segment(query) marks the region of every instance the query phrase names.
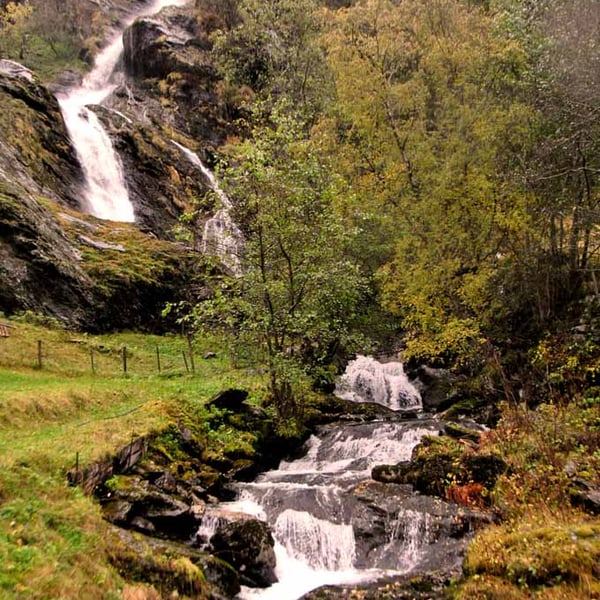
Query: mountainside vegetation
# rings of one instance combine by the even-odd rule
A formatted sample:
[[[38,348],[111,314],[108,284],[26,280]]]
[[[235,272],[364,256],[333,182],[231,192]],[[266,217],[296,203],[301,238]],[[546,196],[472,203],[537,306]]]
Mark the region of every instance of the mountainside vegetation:
[[[300,436],[319,396],[331,390],[342,366],[356,352],[398,353],[414,370],[422,364],[452,370],[459,382],[441,409],[478,418],[485,414],[494,428],[477,443],[426,447],[422,458],[451,465],[435,493],[457,499],[474,482],[456,467],[473,454],[498,453],[508,469],[474,499],[497,516],[497,523],[477,535],[464,562],[464,577],[447,591],[455,599],[600,598],[600,253],[600,2],[589,0],[195,0],[152,21],[135,24],[138,48],[126,46],[127,79],[118,85],[107,109],[97,109],[121,155],[141,215],[135,225],[103,222],[82,213],[78,185],[81,174],[52,93],[78,83],[114,26],[144,3],[134,0],[0,0],[0,60],[18,61],[33,72],[27,82],[0,71],[0,311],[24,332],[32,357],[36,335],[57,337],[78,356],[71,367],[48,374],[0,347],[0,467],[0,588],[11,598],[155,598],[149,588],[125,588],[100,547],[92,553],[95,566],[83,559],[104,533],[94,505],[64,483],[66,445],[89,464],[132,435],[130,420],[115,429],[100,427],[90,440],[83,433],[89,414],[102,423],[146,403],[158,403],[134,424],[137,435],[192,417],[211,421],[203,402],[224,386],[250,386],[255,404],[264,404],[280,436]],[[87,372],[91,334],[118,329],[184,333],[181,343],[228,355],[201,383],[187,373],[99,378]],[[215,172],[232,205],[231,214],[245,240],[233,269],[221,257],[202,252],[202,229],[210,215],[224,207],[218,192],[175,148],[173,140],[195,150]],[[25,309],[62,323],[84,338],[71,346],[64,329],[41,333],[17,315]],[[220,448],[248,441],[228,425],[201,433]],[[161,341],[124,333],[153,348]],[[89,596],[80,594],[89,578]],[[258,369],[252,376],[240,364]]]

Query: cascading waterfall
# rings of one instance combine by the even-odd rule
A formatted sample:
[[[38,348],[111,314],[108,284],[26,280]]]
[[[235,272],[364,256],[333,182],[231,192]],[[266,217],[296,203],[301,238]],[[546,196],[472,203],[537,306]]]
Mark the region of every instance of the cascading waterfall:
[[[94,112],[87,106],[100,104],[107,99],[118,85],[118,77],[116,72],[123,50],[122,34],[124,29],[138,17],[153,14],[167,6],[183,6],[189,0],[155,0],[148,7],[132,16],[104,49],[96,58],[94,67],[85,77],[81,86],[58,98],[65,123],[83,170],[85,180],[83,190],[85,209],[99,218],[132,223],[136,217],[129,196],[122,167],[108,135]]]
[[[212,171],[206,167],[197,154],[184,146],[172,140],[173,144],[181,150],[191,163],[198,167],[208,181],[210,187],[215,193],[219,201],[220,207],[211,218],[207,219],[204,229],[202,250],[204,254],[217,257],[220,261],[236,275],[241,274],[241,263],[240,258],[244,242],[243,235],[231,217],[232,202],[220,187]]]
[[[395,510],[378,526],[386,531],[379,546],[369,549],[357,532],[373,526],[369,520],[357,523],[357,515],[366,509],[354,493],[361,483],[369,480],[372,467],[377,464],[388,464],[409,460],[412,452],[423,436],[440,433],[441,423],[431,419],[401,420],[394,422],[376,422],[332,426],[326,427],[307,441],[305,455],[293,461],[282,461],[278,469],[263,474],[255,482],[239,484],[239,501],[220,505],[220,509],[250,514],[269,522],[274,536],[278,582],[266,589],[243,588],[239,598],[243,600],[294,600],[320,585],[356,583],[376,579],[380,576],[407,573],[420,564],[426,545],[435,542],[431,533],[431,516],[410,508]],[[393,384],[388,385],[398,397],[410,398],[410,407],[419,405],[418,391],[395,366],[392,372]],[[360,363],[372,367],[371,359]]]
[[[349,363],[346,370],[339,383],[336,392],[339,396],[345,399],[358,402],[375,402],[386,406],[394,410],[421,410],[422,406],[420,393],[417,389],[409,380],[404,371],[402,363],[398,362],[381,363],[369,356],[359,356]]]
[[[274,535],[284,546],[288,555],[304,562],[311,568],[317,571],[342,571],[352,569],[355,557],[355,541],[353,529],[351,524],[337,524],[324,519],[319,519],[308,512],[286,509],[280,514],[275,523]]]

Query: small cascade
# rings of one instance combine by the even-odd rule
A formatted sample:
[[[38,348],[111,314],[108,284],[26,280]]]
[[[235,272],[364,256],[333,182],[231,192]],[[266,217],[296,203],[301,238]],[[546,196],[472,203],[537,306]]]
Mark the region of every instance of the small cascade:
[[[244,242],[243,235],[231,217],[232,202],[220,187],[212,171],[206,167],[197,154],[184,146],[172,140],[173,144],[181,150],[191,163],[198,167],[208,181],[210,187],[215,193],[219,199],[220,207],[212,217],[208,219],[205,225],[203,235],[203,245],[202,250],[204,254],[216,257],[237,276],[242,272],[240,258]]]
[[[416,510],[392,511],[378,527],[383,528],[380,545],[371,549],[363,534],[373,527],[368,504],[362,504],[354,490],[363,482],[369,481],[371,468],[377,464],[389,464],[409,459],[413,449],[424,436],[440,432],[440,424],[432,420],[420,419],[391,423],[375,422],[326,427],[308,440],[303,457],[292,461],[283,461],[277,470],[264,473],[255,482],[239,484],[239,501],[221,505],[221,509],[236,512],[242,511],[267,521],[273,532],[277,562],[276,572],[279,582],[266,589],[243,588],[240,600],[294,600],[314,588],[322,585],[361,582],[375,579],[384,575],[406,573],[420,563],[422,550],[430,543],[428,516]]]
[[[384,405],[394,410],[421,410],[422,406],[421,397],[419,392],[406,376],[402,363],[398,362],[381,363],[369,356],[359,356],[354,360],[350,362],[336,389],[336,394],[345,399],[358,402],[372,402]]]
[[[407,571],[415,567],[418,563],[424,551],[425,547],[429,541],[432,517],[428,514],[412,510],[404,510],[399,513],[397,517],[396,523],[392,530],[391,543],[400,540],[401,545],[396,555],[401,557],[401,568]]]
[[[434,541],[432,531],[433,518],[430,514],[411,509],[402,509],[389,524],[389,531],[388,542],[383,546],[377,549],[370,555],[370,559],[377,563],[383,568],[394,568],[402,572],[408,572],[415,568],[424,556],[427,546]]]
[[[209,545],[210,540],[216,532],[218,527],[223,524],[223,519],[221,515],[217,514],[205,514],[202,518],[200,527],[196,530],[194,544],[201,548],[206,549]]]
[[[125,222],[133,222],[135,218],[133,207],[130,201],[123,170],[110,138],[93,111],[87,106],[100,104],[107,99],[118,85],[118,75],[117,70],[123,49],[122,34],[124,29],[138,17],[155,13],[167,6],[176,5],[182,7],[188,0],[156,0],[142,11],[133,15],[96,58],[94,67],[85,77],[81,86],[58,98],[65,123],[83,170],[85,181],[83,190],[85,209],[99,218]]]
[[[275,536],[285,548],[289,556],[293,556],[297,560],[301,560],[311,568],[318,571],[341,571],[352,569],[355,557],[355,541],[353,529],[351,524],[337,524],[325,519],[319,519],[307,512],[287,509],[280,514],[275,523],[274,530]]]

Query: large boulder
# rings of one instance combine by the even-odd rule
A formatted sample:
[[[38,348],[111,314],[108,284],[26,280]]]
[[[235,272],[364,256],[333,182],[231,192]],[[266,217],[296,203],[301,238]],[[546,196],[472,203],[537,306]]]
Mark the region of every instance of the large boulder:
[[[241,582],[250,587],[266,587],[276,582],[277,578],[274,571],[276,564],[276,559],[274,551],[274,540],[267,524],[264,522],[246,515],[239,515],[239,518],[220,525],[210,539],[210,547],[213,554],[235,567],[239,573]]]

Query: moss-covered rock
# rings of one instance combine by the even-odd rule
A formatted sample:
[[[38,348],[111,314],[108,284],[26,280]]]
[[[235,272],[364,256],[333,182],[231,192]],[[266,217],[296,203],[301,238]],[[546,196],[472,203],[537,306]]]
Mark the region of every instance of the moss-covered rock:
[[[189,598],[195,600],[208,600],[225,597],[231,598],[241,590],[236,571],[224,562],[206,553],[188,546],[151,538],[138,533],[134,533],[118,529],[112,529],[108,545],[110,561],[126,581],[148,583],[158,590],[164,599],[176,597]]]
[[[76,208],[80,206],[78,187],[82,177],[81,170],[63,120],[58,101],[50,92],[30,71],[11,61],[0,60],[0,138],[0,179],[19,184],[29,192],[38,193],[64,205]]]
[[[411,461],[392,465],[379,465],[373,468],[372,476],[375,480],[387,483],[411,484],[417,491],[431,495],[435,495],[468,505],[484,505],[488,503],[489,494],[499,476],[506,471],[507,465],[498,454],[478,453],[474,448],[448,436],[433,437],[428,435],[414,450]]]
[[[565,523],[551,515],[531,515],[515,523],[492,527],[481,533],[469,549],[464,565],[467,581],[460,587],[456,597],[461,599],[497,597],[518,598],[528,597],[551,598],[595,598],[600,592],[600,524],[584,521]],[[497,595],[502,588],[506,590],[506,596]],[[487,588],[488,595],[482,593]]]

